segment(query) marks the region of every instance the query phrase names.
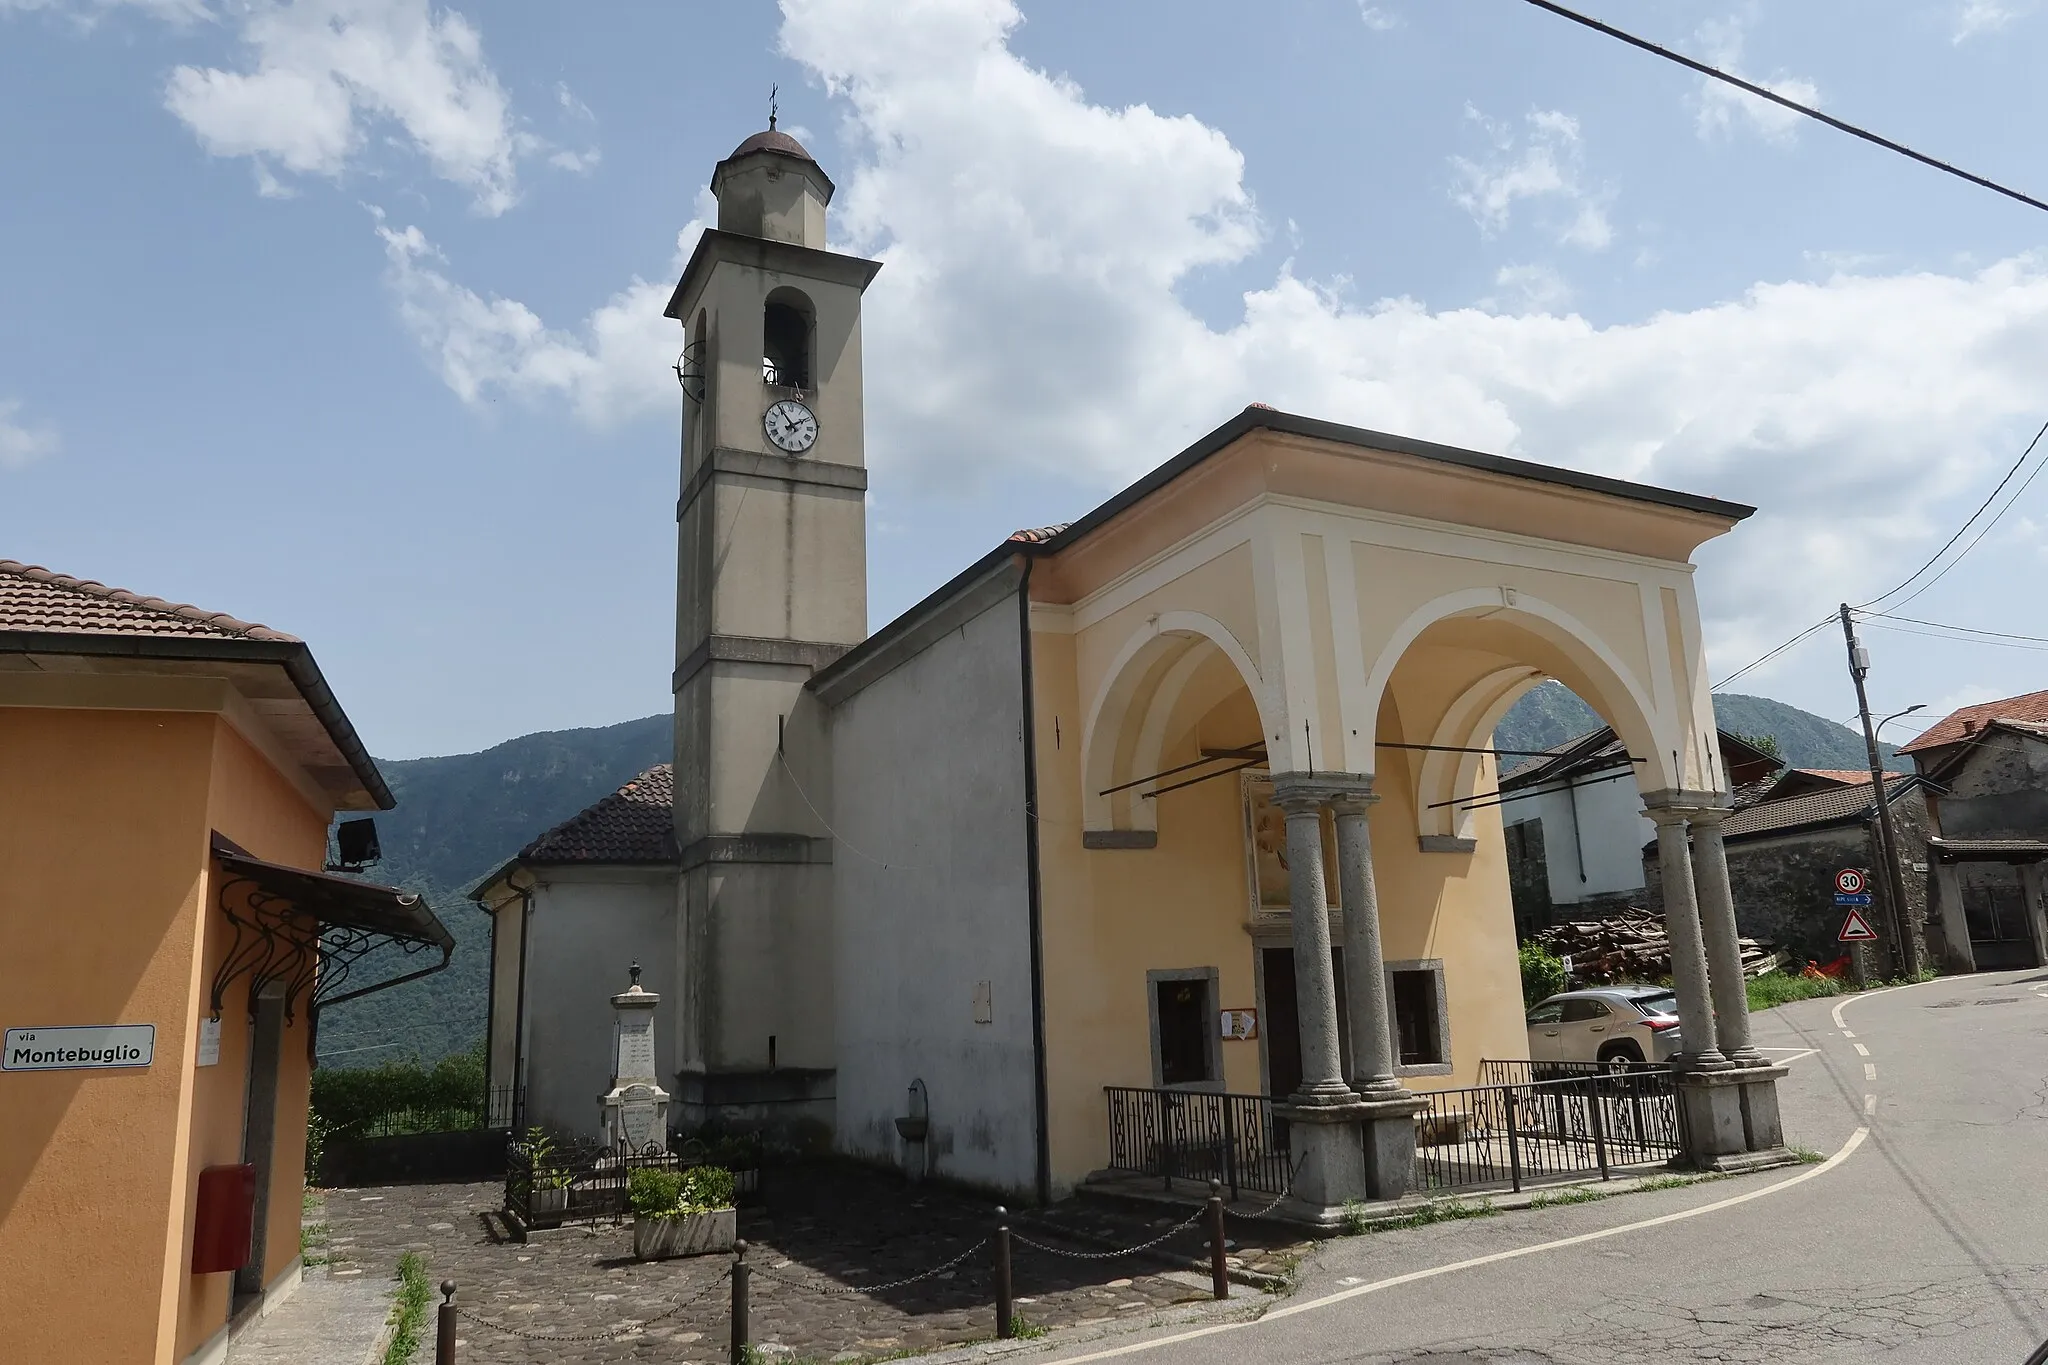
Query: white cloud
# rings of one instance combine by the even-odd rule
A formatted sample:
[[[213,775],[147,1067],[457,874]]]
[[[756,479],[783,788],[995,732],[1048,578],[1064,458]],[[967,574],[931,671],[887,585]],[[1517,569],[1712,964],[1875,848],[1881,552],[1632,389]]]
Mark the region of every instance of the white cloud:
[[[1388,31],[1400,26],[1403,21],[1400,15],[1384,5],[1369,3],[1365,0],[1360,0],[1359,6],[1362,20],[1367,28],[1376,31]]]
[[[2000,31],[2035,7],[2031,0],[1962,0],[1956,5],[1952,42],[1959,44],[1979,35]]]
[[[1501,293],[1481,300],[1478,306],[1489,311],[1515,313],[1552,312],[1569,305],[1572,294],[1571,286],[1558,270],[1546,263],[1501,266],[1496,275],[1495,286]]]
[[[1558,242],[1597,252],[1612,243],[1613,231],[1601,202],[1583,186],[1583,151],[1578,120],[1558,110],[1531,110],[1521,127],[1492,119],[1468,105],[1466,118],[1485,132],[1492,149],[1482,162],[1455,155],[1450,161],[1457,180],[1450,197],[1490,236],[1507,229],[1518,200],[1553,201],[1562,204],[1567,213],[1549,226]]]
[[[1804,116],[1710,77],[1700,77],[1696,111],[1696,129],[1702,140],[1732,134],[1739,124],[1775,143],[1791,141]],[[1696,35],[1703,48],[1703,58],[1708,64],[1796,102],[1818,108],[1822,99],[1816,85],[1809,79],[1780,74],[1769,80],[1741,71],[1744,30],[1739,20],[1730,19],[1703,24]]]
[[[483,55],[480,32],[462,15],[452,10],[434,11],[426,0],[254,0],[235,12],[248,61],[239,69],[180,66],[168,78],[164,102],[214,155],[252,157],[265,194],[285,191],[277,172],[338,177],[357,157],[372,127],[391,124],[439,177],[470,190],[481,213],[500,214],[516,200],[518,160],[546,150],[540,139],[520,129],[503,89]]]
[[[18,399],[0,399],[0,471],[19,468],[33,461],[54,453],[61,445],[60,439],[55,429],[47,425],[30,425],[18,418],[23,404]]]
[[[0,0],[0,13],[44,11],[64,13],[78,23],[88,26],[104,14],[123,9],[136,10],[156,19],[177,24],[191,23],[213,17],[204,0]]]
[[[1264,240],[1239,155],[1222,133],[1187,117],[1093,105],[1077,86],[1029,66],[1006,47],[1018,14],[1005,0],[784,0],[783,46],[842,102],[853,160],[836,166],[835,248],[880,256],[886,265],[865,300],[869,451],[880,486],[970,484],[987,476],[1048,474],[1108,489],[1155,465],[1250,400],[1380,429],[1761,504],[1702,576],[1714,658],[1747,659],[1929,550],[2041,420],[2039,375],[2048,365],[2048,262],[2020,256],[1970,273],[1852,273],[1756,286],[1720,304],[1605,326],[1535,310],[1562,306],[1539,269],[1501,278],[1506,311],[1434,309],[1411,297],[1364,301],[1287,269],[1244,295],[1241,316],[1220,328],[1195,315],[1176,292],[1200,270],[1243,265]],[[401,306],[452,389],[476,403],[502,395],[567,405],[594,423],[673,413],[678,326],[659,317],[672,275],[628,285],[573,331],[553,329],[516,301],[484,298],[454,283],[421,237],[387,233]],[[1515,132],[1569,144],[1570,120],[1545,114]]]

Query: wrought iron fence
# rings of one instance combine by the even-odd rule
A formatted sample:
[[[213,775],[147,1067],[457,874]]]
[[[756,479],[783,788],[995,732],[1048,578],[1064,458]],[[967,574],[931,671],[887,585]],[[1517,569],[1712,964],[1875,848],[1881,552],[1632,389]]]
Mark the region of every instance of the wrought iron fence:
[[[705,1165],[721,1165],[733,1171],[737,1196],[743,1203],[758,1193],[764,1149],[757,1136],[731,1137],[712,1142],[690,1139],[665,1152],[622,1153],[614,1149],[536,1135],[511,1144],[507,1158],[504,1207],[524,1228],[553,1227],[572,1223],[622,1222],[629,1210],[628,1193],[632,1172],[645,1169],[678,1171]]]
[[[1105,1087],[1110,1135],[1109,1169],[1159,1177],[1168,1190],[1175,1179],[1222,1182],[1234,1200],[1242,1189],[1281,1195],[1289,1189],[1291,1170],[1285,1124],[1274,1119],[1271,1100],[1265,1096],[1124,1087]]]
[[[1548,1060],[1482,1059],[1476,1084],[1483,1086],[1514,1084],[1520,1085],[1601,1075],[1670,1070],[1666,1065],[1617,1060],[1605,1062]]]
[[[1426,1092],[1424,1108],[1417,1114],[1416,1186],[1424,1190],[1503,1184],[1519,1191],[1527,1181],[1594,1173],[1606,1180],[1616,1168],[1670,1160],[1682,1151],[1677,1097],[1672,1071],[1662,1067],[1601,1068],[1596,1063],[1581,1075]],[[1510,1075],[1520,1067],[1544,1068],[1579,1064],[1485,1062],[1481,1075]]]
[[[515,1126],[523,1096],[518,1087],[493,1087],[473,1097],[444,1098],[425,1103],[391,1104],[334,1127],[333,1134],[343,1139],[370,1138],[482,1130],[509,1130]]]

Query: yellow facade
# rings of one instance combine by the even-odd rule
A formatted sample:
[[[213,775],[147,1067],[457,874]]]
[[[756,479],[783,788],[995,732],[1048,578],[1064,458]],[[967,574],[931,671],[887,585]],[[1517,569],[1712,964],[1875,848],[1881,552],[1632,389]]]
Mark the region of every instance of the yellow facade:
[[[1643,790],[1722,791],[1688,561],[1699,542],[1724,532],[1747,510],[1650,490],[1617,491],[1372,447],[1265,428],[1254,418],[1241,435],[1032,564],[1032,652],[1042,896],[1049,1147],[1054,1188],[1067,1190],[1103,1164],[1108,1138],[1104,1086],[1157,1086],[1147,972],[1214,971],[1216,1009],[1255,1008],[1261,948],[1288,946],[1287,906],[1256,905],[1243,778],[1229,774],[1175,791],[1169,771],[1228,750],[1252,753],[1259,772],[1335,774],[1375,793],[1370,821],[1384,960],[1440,962],[1448,1062],[1402,1073],[1411,1090],[1475,1084],[1480,1060],[1528,1055],[1500,811],[1484,803],[1499,774],[1487,747],[1500,714],[1537,681],[1557,677],[1601,711],[1640,759]],[[1273,1094],[1267,1028],[1258,1040],[1222,1041],[1220,1089]],[[1326,855],[1329,900],[1338,915],[1336,870]]]

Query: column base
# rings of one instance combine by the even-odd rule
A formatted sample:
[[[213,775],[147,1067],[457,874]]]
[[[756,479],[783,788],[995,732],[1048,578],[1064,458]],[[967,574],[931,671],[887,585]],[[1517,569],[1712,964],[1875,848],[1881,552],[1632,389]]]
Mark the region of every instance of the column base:
[[[1371,1095],[1361,1107],[1368,1111],[1361,1124],[1366,1183],[1371,1199],[1390,1200],[1402,1198],[1412,1187],[1417,1142],[1415,1118],[1427,1101],[1404,1090],[1398,1097]]]
[[[1700,1169],[1723,1169],[1715,1163],[1747,1154],[1769,1152],[1783,1147],[1783,1133],[1775,1084],[1790,1072],[1783,1064],[1680,1073],[1676,1078],[1682,1139],[1687,1160]]]
[[[1281,1206],[1283,1216],[1321,1226],[1340,1224],[1344,1204],[1369,1198],[1364,1145],[1358,1127],[1369,1116],[1371,1107],[1355,1100],[1349,1104],[1329,1105],[1274,1104],[1274,1117],[1288,1122],[1293,1173],[1289,1197]]]

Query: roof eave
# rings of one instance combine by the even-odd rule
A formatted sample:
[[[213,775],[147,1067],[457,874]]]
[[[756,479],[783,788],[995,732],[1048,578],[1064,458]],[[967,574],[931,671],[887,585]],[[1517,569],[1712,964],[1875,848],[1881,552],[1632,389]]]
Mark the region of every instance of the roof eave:
[[[283,668],[378,810],[394,809],[396,800],[315,662],[305,642],[195,636],[101,635],[79,633],[0,630],[0,654],[72,654],[90,657],[271,663]]]

